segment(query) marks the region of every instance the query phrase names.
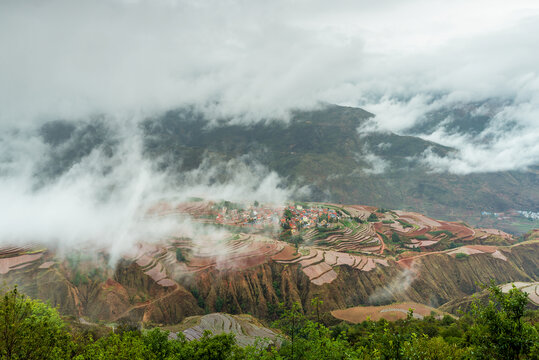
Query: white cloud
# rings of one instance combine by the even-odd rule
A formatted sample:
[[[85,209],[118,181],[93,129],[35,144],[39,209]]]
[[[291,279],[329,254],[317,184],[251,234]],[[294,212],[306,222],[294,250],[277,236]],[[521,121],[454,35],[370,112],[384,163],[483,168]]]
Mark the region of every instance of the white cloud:
[[[405,2],[389,1],[376,2],[346,1],[331,4],[321,1],[276,2],[208,1],[123,1],[115,0],[81,1],[55,0],[47,2],[5,0],[0,5],[0,40],[3,45],[0,62],[0,121],[49,116],[78,117],[91,113],[149,113],[187,104],[195,104],[207,111],[254,120],[264,117],[284,117],[290,108],[314,107],[319,101],[371,105],[378,110],[382,105],[365,101],[374,93],[392,110],[398,97],[420,100],[436,94],[448,93],[455,99],[514,94],[522,87],[521,78],[535,74],[538,54],[536,50],[538,5],[532,1],[465,1],[445,2],[418,0]]]
[[[26,243],[42,244],[63,249],[107,249],[114,259],[140,241],[157,241],[177,233],[208,232],[189,220],[187,216],[165,217],[148,216],[151,208],[163,201],[172,202],[172,205],[187,201],[192,197],[200,197],[209,200],[230,200],[252,204],[256,199],[260,202],[280,205],[293,194],[308,191],[286,186],[278,175],[257,164],[249,165],[241,159],[215,163],[204,161],[199,168],[184,173],[179,177],[156,170],[150,161],[142,156],[139,133],[128,127],[119,127],[111,130],[118,142],[112,156],[102,147],[96,147],[91,153],[72,165],[61,175],[36,186],[36,171],[43,163],[43,156],[49,148],[39,137],[26,133],[2,138],[0,142],[0,153],[5,155],[0,161],[0,245]],[[220,181],[216,175],[226,176]]]
[[[539,154],[539,112],[536,106],[531,103],[525,103],[516,105],[504,107],[494,118],[489,127],[476,136],[452,133],[448,134],[442,129],[436,131],[425,138],[432,141],[456,148],[458,152],[451,156],[442,158],[429,151],[424,154],[423,161],[437,171],[446,171],[458,174],[465,174],[475,172],[489,172],[522,169],[538,164]],[[516,122],[516,127],[507,127],[508,122]]]
[[[362,169],[364,173],[371,174],[381,174],[385,172],[390,166],[391,162],[371,152],[364,146],[362,154],[357,154],[357,160],[365,162],[368,166]]]

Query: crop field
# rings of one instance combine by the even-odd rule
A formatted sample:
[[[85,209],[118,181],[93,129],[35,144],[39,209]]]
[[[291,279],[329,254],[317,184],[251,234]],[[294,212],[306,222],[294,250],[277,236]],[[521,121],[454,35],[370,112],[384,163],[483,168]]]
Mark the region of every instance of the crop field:
[[[413,309],[413,316],[416,318],[421,319],[434,313],[435,315],[439,317],[444,315],[444,313],[436,309],[423,304],[412,302],[404,302],[402,303],[397,303],[381,306],[359,306],[346,309],[332,311],[331,313],[335,318],[353,323],[360,323],[368,319],[375,321],[382,319],[393,321],[400,319],[405,319],[410,309]]]
[[[194,238],[173,237],[165,247],[152,249],[146,245],[135,258],[145,273],[164,286],[169,285],[182,274],[198,272],[213,268],[222,271],[238,271],[270,261],[285,264],[297,264],[313,284],[320,285],[333,282],[338,276],[338,267],[346,266],[362,271],[371,271],[380,266],[389,266],[390,261],[409,262],[420,254],[444,252],[459,259],[469,255],[487,254],[504,261],[507,256],[491,244],[510,244],[516,241],[512,235],[491,228],[475,229],[462,222],[439,221],[415,212],[381,209],[358,205],[342,205],[319,203],[296,203],[284,206],[234,204],[226,201],[218,204],[199,200],[173,206],[160,203],[152,212],[161,216],[187,215],[206,226],[220,226],[222,231],[219,237],[199,235]]]

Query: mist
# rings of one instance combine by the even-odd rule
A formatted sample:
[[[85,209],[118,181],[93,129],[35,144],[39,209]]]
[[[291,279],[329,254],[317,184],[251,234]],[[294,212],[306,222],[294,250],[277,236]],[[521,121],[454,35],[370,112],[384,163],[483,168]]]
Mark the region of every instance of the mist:
[[[377,287],[368,299],[367,303],[378,305],[392,302],[399,298],[404,296],[407,291],[418,276],[418,267],[414,261],[411,267],[405,269],[401,272],[389,283],[382,287]]]
[[[0,162],[0,245],[30,244],[58,248],[64,251],[85,249],[104,250],[116,259],[139,242],[155,242],[174,236],[204,233],[210,231],[190,219],[188,214],[169,216],[152,216],[152,208],[163,201],[173,207],[194,197],[200,197],[207,201],[232,200],[239,203],[251,204],[255,201],[280,205],[294,193],[308,190],[285,186],[277,174],[256,163],[248,163],[239,159],[217,162],[204,159],[198,168],[180,173],[170,173],[157,168],[158,161],[144,156],[142,133],[136,128],[130,127],[131,121],[116,121],[114,126],[104,126],[102,134],[95,130],[93,139],[87,132],[99,127],[100,121],[89,127],[87,122],[67,122],[65,126],[73,126],[71,137],[59,143],[48,142],[40,129],[22,131],[10,130],[0,141],[3,156]],[[215,228],[211,233],[221,236]]]

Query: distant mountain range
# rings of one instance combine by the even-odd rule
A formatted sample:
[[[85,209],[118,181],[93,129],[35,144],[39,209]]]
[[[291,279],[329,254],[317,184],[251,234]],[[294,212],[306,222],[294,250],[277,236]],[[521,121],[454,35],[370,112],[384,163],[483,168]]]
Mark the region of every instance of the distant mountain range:
[[[261,164],[276,172],[290,184],[311,186],[310,194],[301,200],[367,204],[380,207],[411,209],[446,219],[465,219],[470,214],[478,214],[482,211],[506,211],[510,209],[539,211],[539,165],[526,171],[511,171],[462,175],[436,172],[420,161],[420,156],[428,149],[439,156],[446,156],[457,150],[410,135],[399,135],[389,132],[358,132],[374,115],[362,109],[332,105],[320,110],[294,112],[288,123],[277,121],[258,122],[250,125],[235,124],[225,121],[211,121],[198,112],[188,109],[174,110],[160,116],[144,120],[140,125],[143,134],[145,155],[156,160],[161,168],[179,172],[195,169],[205,160],[214,163],[236,159],[246,162]],[[77,127],[68,122],[58,121],[46,124],[41,130],[41,134],[50,147],[50,152],[44,164],[42,174],[51,177],[60,174],[90,152],[93,147],[100,146],[111,152],[115,151],[115,140],[107,134],[107,124],[98,119]],[[446,117],[451,116],[454,131],[481,131],[489,121],[488,115],[471,115],[471,108],[462,107],[457,109],[444,109],[429,115],[419,128],[412,130],[417,133],[431,133]],[[70,146],[57,146],[66,142]]]

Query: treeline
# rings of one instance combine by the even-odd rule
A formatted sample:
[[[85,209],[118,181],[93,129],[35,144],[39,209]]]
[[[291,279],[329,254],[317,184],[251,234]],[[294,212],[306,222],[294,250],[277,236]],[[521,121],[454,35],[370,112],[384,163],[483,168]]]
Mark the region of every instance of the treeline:
[[[2,359],[139,359],[144,360],[217,359],[418,359],[539,359],[539,345],[537,311],[526,311],[527,294],[515,288],[504,294],[497,286],[490,285],[490,301],[486,305],[476,301],[468,312],[458,319],[448,316],[438,319],[428,316],[420,320],[414,318],[411,311],[405,319],[394,322],[380,321],[366,321],[358,325],[342,324],[329,327],[322,324],[324,315],[319,313],[321,302],[316,299],[312,302],[314,313],[305,317],[298,304],[283,309],[280,319],[273,324],[283,334],[278,346],[259,338],[254,345],[243,348],[236,345],[233,333],[212,336],[208,331],[200,340],[187,341],[181,332],[174,340],[168,333],[156,328],[144,331],[125,325],[118,327],[115,331],[100,334],[88,327],[84,330],[77,330],[64,322],[56,310],[39,301],[31,299],[19,293],[16,288],[4,294],[0,302],[0,355]]]

